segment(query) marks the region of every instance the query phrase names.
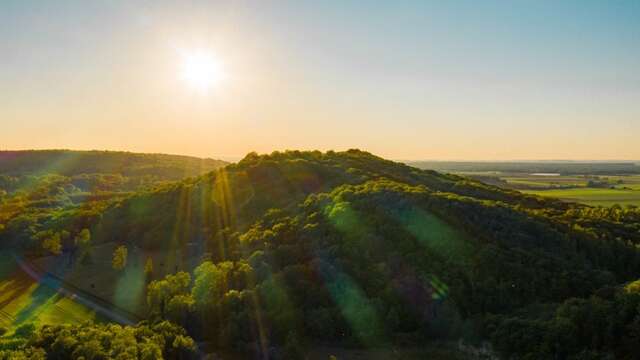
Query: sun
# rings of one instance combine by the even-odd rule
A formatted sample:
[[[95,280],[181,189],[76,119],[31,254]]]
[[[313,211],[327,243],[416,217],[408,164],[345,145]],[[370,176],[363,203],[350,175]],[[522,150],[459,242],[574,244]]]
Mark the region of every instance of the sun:
[[[196,50],[183,53],[182,58],[182,62],[180,72],[181,78],[192,88],[202,93],[205,93],[219,85],[225,77],[225,73],[222,65],[220,61],[212,52],[205,50]]]

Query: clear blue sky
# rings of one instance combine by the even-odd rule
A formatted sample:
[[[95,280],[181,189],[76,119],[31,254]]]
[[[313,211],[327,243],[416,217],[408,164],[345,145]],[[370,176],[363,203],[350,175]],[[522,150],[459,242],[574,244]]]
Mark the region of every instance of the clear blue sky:
[[[640,159],[640,1],[398,1],[380,2],[346,1],[3,1],[0,7],[0,149],[45,148],[111,149],[178,153],[215,157],[241,156],[251,150],[266,152],[278,149],[342,149],[357,147],[395,159]],[[194,93],[180,77],[181,54],[203,49],[215,55],[225,70],[225,79],[208,93]]]

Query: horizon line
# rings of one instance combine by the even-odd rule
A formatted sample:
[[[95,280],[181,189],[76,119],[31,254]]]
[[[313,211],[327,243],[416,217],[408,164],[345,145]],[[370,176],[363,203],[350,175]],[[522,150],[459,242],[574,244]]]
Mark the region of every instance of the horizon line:
[[[607,159],[579,158],[533,158],[491,159],[457,159],[435,158],[425,158],[411,159],[395,158],[380,156],[393,161],[405,163],[428,162],[444,162],[467,163],[506,163],[515,162],[532,163],[536,162],[557,163],[569,162],[590,163],[611,163],[615,162],[624,163],[640,163],[640,159],[617,159],[613,158]],[[120,150],[116,149],[92,149],[88,148],[82,149],[74,148],[36,148],[6,149],[0,148],[0,152],[52,151],[102,152],[119,152],[137,154],[164,155],[175,156],[183,156],[201,159],[220,160],[230,162],[236,162],[242,160],[250,151],[243,155],[235,155],[223,154],[214,156],[210,155],[205,156],[188,154],[152,151]],[[285,149],[281,150],[274,150],[271,152],[278,151],[297,150],[295,149]],[[315,151],[313,150],[299,150],[302,151]],[[376,153],[369,152],[372,154],[378,156]],[[324,153],[331,150],[323,151],[319,150]],[[343,150],[332,150],[338,152]],[[269,154],[265,152],[261,154]],[[367,150],[359,149],[368,152]]]

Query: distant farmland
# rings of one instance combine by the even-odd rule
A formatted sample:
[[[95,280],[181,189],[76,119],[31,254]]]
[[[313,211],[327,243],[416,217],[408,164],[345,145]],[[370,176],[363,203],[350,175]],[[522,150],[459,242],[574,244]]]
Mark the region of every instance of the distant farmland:
[[[610,163],[604,162],[519,162],[416,162],[410,164],[417,167],[468,176],[486,183],[504,188],[512,189],[535,195],[558,198],[566,201],[582,203],[594,206],[631,205],[640,206],[640,166],[633,162]]]

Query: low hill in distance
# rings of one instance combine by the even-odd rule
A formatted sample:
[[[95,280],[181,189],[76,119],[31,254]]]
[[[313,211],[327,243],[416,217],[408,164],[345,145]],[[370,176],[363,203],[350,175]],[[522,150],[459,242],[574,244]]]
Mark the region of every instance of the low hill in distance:
[[[0,200],[12,204],[20,204],[22,208],[66,206],[65,204],[83,202],[90,198],[100,198],[104,199],[123,196],[129,193],[190,177],[199,176],[228,164],[222,160],[204,159],[185,156],[158,154],[143,154],[124,152],[100,151],[40,150],[36,151],[0,151]],[[0,220],[4,216],[0,209]]]
[[[118,174],[126,177],[145,176],[154,176],[164,180],[177,180],[187,177],[200,175],[225,165],[226,162],[221,160],[207,159],[178,155],[132,153],[128,152],[106,151],[40,150],[27,150],[25,151],[0,151],[0,174],[12,176],[54,174],[65,176],[73,176],[83,174]]]

